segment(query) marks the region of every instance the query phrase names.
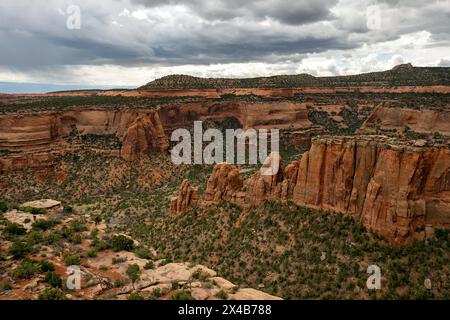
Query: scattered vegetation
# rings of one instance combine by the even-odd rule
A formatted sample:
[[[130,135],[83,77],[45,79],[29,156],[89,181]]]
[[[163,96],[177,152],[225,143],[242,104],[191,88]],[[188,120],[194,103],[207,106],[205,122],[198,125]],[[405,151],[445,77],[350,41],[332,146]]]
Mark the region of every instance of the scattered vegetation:
[[[41,300],[66,300],[64,292],[59,288],[46,288],[43,292],[38,295],[38,299]]]
[[[450,84],[450,77],[446,68],[437,68],[415,67],[409,64],[404,64],[387,71],[367,73],[356,75],[324,77],[316,77],[306,74],[273,76],[269,77],[245,78],[241,79],[213,78],[202,78],[186,75],[170,75],[155,80],[141,87],[140,89],[205,89],[228,88],[290,88],[310,86],[311,87],[335,87],[358,86],[372,86],[370,85],[382,86],[423,85]]]
[[[54,288],[61,288],[62,286],[62,280],[59,275],[54,272],[50,271],[51,272],[47,272],[46,277],[45,275],[44,281]]]
[[[139,293],[138,292],[134,292],[130,294],[128,298],[128,300],[144,300],[143,296]]]
[[[183,291],[179,291],[172,295],[172,300],[194,300],[190,291],[184,290]]]
[[[140,275],[140,269],[138,265],[136,264],[130,264],[132,265],[128,265],[128,267],[127,272],[126,272],[128,276],[132,282],[133,283],[139,279]]]
[[[23,212],[27,212],[33,214],[33,215],[37,215],[46,214],[47,212],[48,211],[44,208],[38,208],[34,207],[22,206],[23,207],[19,207],[19,210]]]
[[[8,206],[7,206],[6,202],[0,200],[0,213],[4,213],[8,210]]]
[[[117,235],[112,237],[111,246],[114,251],[132,251],[134,247],[133,242],[133,240],[123,235]]]
[[[16,235],[22,235],[26,234],[26,229],[21,225],[16,223],[12,223],[8,222],[3,231],[4,234],[13,236]]]

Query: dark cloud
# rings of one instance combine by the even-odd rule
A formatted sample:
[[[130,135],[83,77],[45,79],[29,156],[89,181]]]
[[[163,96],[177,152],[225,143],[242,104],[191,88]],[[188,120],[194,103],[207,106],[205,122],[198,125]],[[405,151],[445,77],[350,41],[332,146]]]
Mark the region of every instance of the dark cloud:
[[[405,34],[421,31],[430,32],[432,41],[428,46],[439,46],[450,41],[450,12],[447,1],[398,0],[394,1],[308,0],[166,0],[100,0],[95,2],[87,0],[31,0],[0,1],[0,67],[24,71],[42,68],[56,70],[67,66],[108,64],[129,66],[138,65],[174,65],[249,62],[267,62],[276,63],[294,59],[300,59],[308,54],[326,52],[330,50],[351,50],[363,45],[397,39]],[[66,29],[67,6],[73,3],[79,4],[82,14],[82,27],[79,31]],[[382,16],[382,28],[377,31],[367,27],[366,7],[374,4],[379,5]]]
[[[337,1],[299,1],[294,5],[288,6],[288,1],[250,1],[244,6],[241,1],[193,1],[190,5],[191,11],[188,15],[179,17],[173,16],[169,20],[153,22],[148,19],[138,19],[120,14],[125,6],[131,12],[139,7],[131,7],[127,1],[113,1],[111,8],[89,6],[86,1],[80,3],[82,15],[82,28],[78,30],[68,30],[65,26],[67,17],[57,11],[66,9],[66,1],[52,0],[45,6],[29,4],[25,5],[25,1],[18,0],[17,5],[7,4],[0,4],[1,13],[7,12],[6,18],[0,21],[0,40],[10,45],[0,52],[0,65],[14,66],[19,69],[24,69],[39,65],[102,64],[108,63],[127,65],[151,63],[169,64],[263,61],[267,56],[325,51],[332,48],[351,48],[354,44],[346,43],[344,34],[337,35],[334,29],[329,35],[313,30],[305,31],[291,24],[312,22],[329,16],[328,6]],[[156,9],[162,6],[164,11],[169,13],[174,9],[168,5],[182,4],[182,1],[136,1]],[[251,19],[238,23],[231,19],[250,15],[261,21],[265,19],[276,19],[288,25],[276,24],[261,25]],[[34,24],[30,16],[40,17]],[[207,18],[224,20],[212,23]],[[206,20],[197,21],[200,15]],[[122,26],[113,25],[113,21]]]
[[[330,10],[337,2],[337,0],[267,0],[263,1],[259,0],[215,0],[211,1],[193,0],[171,0],[167,1],[157,0],[133,0],[131,2],[152,8],[170,4],[173,5],[184,5],[200,15],[203,18],[207,20],[228,20],[240,17],[248,17],[260,20],[271,18],[284,24],[297,25],[314,22],[330,18],[331,14]]]

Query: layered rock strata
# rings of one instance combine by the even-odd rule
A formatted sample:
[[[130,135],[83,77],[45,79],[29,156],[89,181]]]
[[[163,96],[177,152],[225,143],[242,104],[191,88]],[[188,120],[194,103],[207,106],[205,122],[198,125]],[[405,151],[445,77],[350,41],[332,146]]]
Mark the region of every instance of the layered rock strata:
[[[205,199],[210,202],[231,201],[245,207],[257,205],[268,199],[285,201],[290,200],[301,206],[333,211],[352,216],[369,229],[374,231],[394,243],[402,244],[416,238],[422,238],[425,226],[430,224],[439,227],[450,227],[450,153],[448,147],[416,147],[404,141],[399,141],[380,136],[342,137],[327,137],[314,138],[311,149],[303,155],[299,161],[294,161],[273,176],[265,176],[258,172],[252,176],[240,187],[242,179],[238,174],[238,168],[228,164],[218,164],[208,182]]]
[[[186,179],[181,183],[180,187],[175,196],[171,197],[170,202],[170,215],[177,215],[185,212],[197,206],[200,197],[198,189],[190,185],[190,184]]]

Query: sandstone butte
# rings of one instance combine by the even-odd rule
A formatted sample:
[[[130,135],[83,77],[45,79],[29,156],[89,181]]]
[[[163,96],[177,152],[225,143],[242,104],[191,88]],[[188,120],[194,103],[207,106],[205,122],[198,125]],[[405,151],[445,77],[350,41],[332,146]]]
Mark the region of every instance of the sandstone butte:
[[[339,137],[323,136],[313,140],[311,149],[302,155],[301,160],[292,162],[272,176],[264,176],[257,172],[244,182],[236,166],[225,163],[216,165],[207,183],[207,187],[202,205],[207,205],[224,201],[235,203],[245,208],[261,204],[264,200],[292,201],[300,206],[333,211],[351,216],[370,230],[380,235],[394,244],[404,244],[416,239],[424,239],[426,226],[450,228],[450,153],[448,147],[417,147],[407,142],[381,136],[357,136]],[[193,203],[188,199],[178,198],[191,193],[182,190],[188,187],[184,184],[175,203]]]

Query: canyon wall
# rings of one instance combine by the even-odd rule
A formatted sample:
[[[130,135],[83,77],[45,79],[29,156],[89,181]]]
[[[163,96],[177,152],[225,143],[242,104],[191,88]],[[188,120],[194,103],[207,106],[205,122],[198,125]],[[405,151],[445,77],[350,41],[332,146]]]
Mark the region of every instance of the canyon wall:
[[[450,136],[450,111],[447,107],[443,106],[441,110],[432,109],[428,110],[424,110],[404,108],[391,108],[380,106],[379,105],[367,119],[361,127],[359,132],[372,133],[376,132],[377,128],[384,130],[389,129],[394,129],[400,132],[404,132],[406,128],[419,133],[433,133],[437,132],[444,135]]]
[[[122,143],[120,154],[125,160],[133,160],[153,152],[168,152],[171,131],[181,127],[192,127],[195,120],[225,120],[229,118],[236,118],[244,128],[308,128],[312,125],[308,118],[308,110],[306,104],[285,102],[275,103],[207,102],[193,103],[170,104],[162,108],[150,109],[122,110],[93,109],[87,110],[47,111],[37,113],[21,114],[7,114],[0,116],[0,171],[7,170],[21,169],[27,167],[38,167],[75,146],[67,142],[69,135],[115,135]]]
[[[379,136],[329,137],[314,138],[311,149],[303,155],[299,161],[294,161],[273,176],[263,176],[258,172],[249,178],[241,188],[237,167],[227,164],[217,165],[208,181],[205,199],[208,202],[230,201],[246,207],[257,205],[268,199],[285,201],[290,200],[299,205],[318,209],[329,210],[352,216],[369,229],[381,235],[393,243],[402,244],[417,238],[423,238],[426,224],[446,228],[450,227],[450,152],[448,147],[415,147],[405,141],[398,141]]]
[[[45,112],[34,114],[8,114],[0,117],[0,152],[0,171],[6,171],[48,165],[56,158],[70,151],[78,150],[76,143],[68,143],[69,137],[84,135],[114,135],[122,141],[122,148],[119,153],[125,160],[133,160],[144,154],[149,154],[153,152],[165,152],[169,146],[163,126],[159,118],[157,110],[135,110],[113,111],[101,110],[87,110],[56,112]],[[102,150],[116,155],[116,150]]]
[[[210,120],[224,120],[228,118],[236,118],[244,128],[252,128],[256,129],[277,127],[281,129],[292,128],[309,128],[312,124],[308,118],[308,109],[306,103],[282,102],[258,102],[254,103],[246,102],[222,102],[206,101],[208,102],[170,104],[159,109],[159,114],[167,133],[181,127],[192,126],[194,121],[199,120],[203,121]]]

